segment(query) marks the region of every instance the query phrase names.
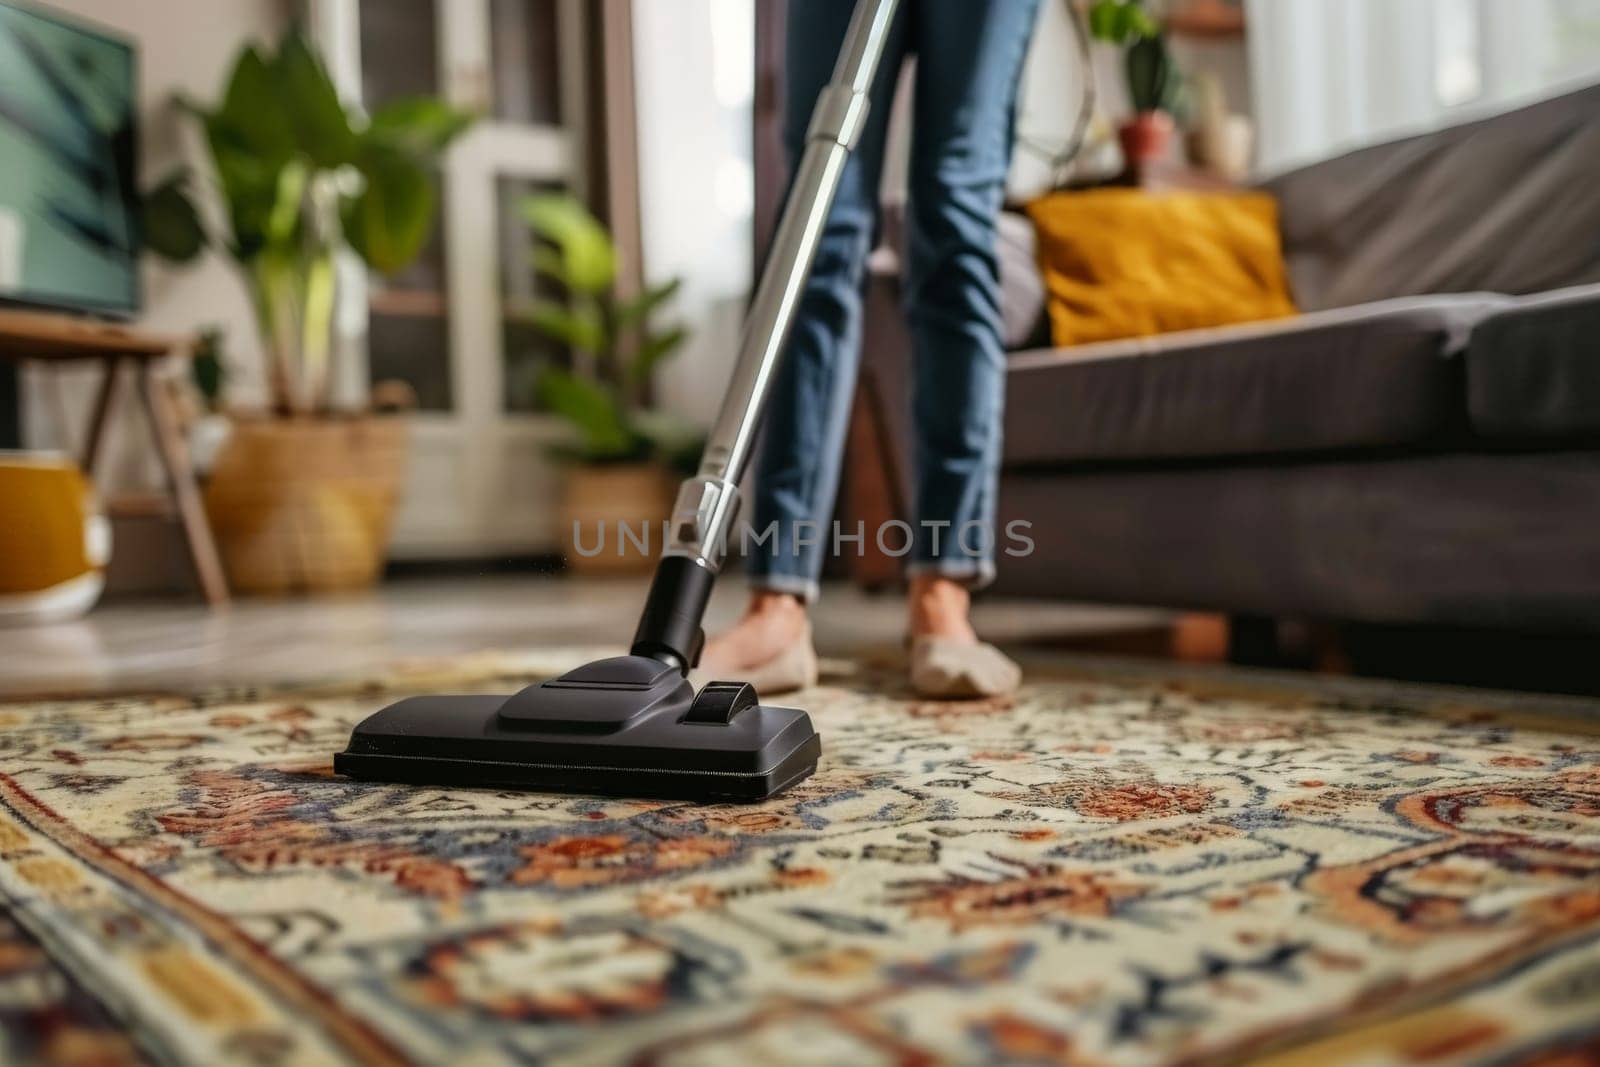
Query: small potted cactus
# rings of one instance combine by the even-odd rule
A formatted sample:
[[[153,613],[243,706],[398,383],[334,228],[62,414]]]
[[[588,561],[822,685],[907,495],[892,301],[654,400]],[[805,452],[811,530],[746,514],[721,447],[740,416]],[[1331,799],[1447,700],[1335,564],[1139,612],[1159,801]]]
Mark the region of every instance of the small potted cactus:
[[[1089,10],[1090,33],[1097,39],[1123,48],[1127,86],[1135,114],[1119,128],[1119,139],[1130,170],[1167,155],[1177,126],[1174,118],[1182,90],[1182,78],[1172,58],[1161,23],[1144,6],[1141,0],[1098,0]]]

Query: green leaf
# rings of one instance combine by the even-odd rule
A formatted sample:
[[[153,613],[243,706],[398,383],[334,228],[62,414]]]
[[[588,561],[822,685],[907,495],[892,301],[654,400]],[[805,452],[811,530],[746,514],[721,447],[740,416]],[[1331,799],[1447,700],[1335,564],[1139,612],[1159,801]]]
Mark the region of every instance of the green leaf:
[[[254,46],[247,45],[236,56],[220,106],[214,111],[206,113],[208,128],[224,131],[225,139],[241,151],[247,152],[269,166],[288,159],[295,151],[295,133],[281,100],[273,67]]]
[[[607,291],[613,283],[617,269],[615,249],[606,230],[578,199],[568,194],[548,194],[529,197],[521,203],[523,216],[537,234],[553,243],[563,260],[559,281],[575,292],[595,294]]]
[[[628,426],[625,415],[613,393],[597,383],[560,369],[549,368],[539,378],[538,395],[541,406],[564,419],[579,433],[584,456],[589,459],[601,461],[633,455],[640,449],[640,439]]]
[[[432,97],[412,97],[396,100],[378,109],[372,116],[369,125],[363,134],[366,139],[407,154],[420,162],[431,162],[457,137],[475,121],[475,117]]]
[[[604,348],[606,336],[604,327],[592,310],[578,307],[568,308],[554,302],[541,300],[534,303],[527,310],[527,321],[540,331],[564,344],[588,353],[598,353]]]
[[[676,326],[660,334],[647,337],[641,344],[638,352],[629,370],[630,381],[637,386],[641,386],[649,381],[655,369],[683,343],[688,335],[687,328]]]
[[[1091,35],[1097,39],[1119,45],[1125,45],[1160,34],[1160,26],[1138,0],[1098,0],[1089,11],[1089,24]]]
[[[187,194],[188,170],[181,168],[170,174],[141,198],[141,226],[144,246],[159,256],[176,263],[187,263],[196,258],[206,247],[207,236],[197,210]]]
[[[291,28],[280,42],[279,51],[270,71],[278,98],[273,105],[285,114],[293,132],[296,150],[310,158],[319,168],[332,169],[354,162],[358,142],[336,88],[316,52],[301,32]]]
[[[1089,25],[1092,36],[1097,39],[1114,43],[1121,43],[1117,34],[1121,24],[1121,5],[1118,0],[1098,0],[1089,10]]]
[[[205,126],[214,169],[227,206],[234,254],[241,259],[251,258],[266,242],[265,229],[278,195],[278,176],[288,160],[266,160],[255,153],[239,139],[237,132],[219,118],[207,117]]]
[[[531,258],[536,271],[561,284],[566,285],[565,259],[554,247],[537,243],[532,250]]]
[[[675,278],[668,282],[648,289],[637,298],[619,305],[616,310],[616,318],[619,329],[630,329],[644,323],[652,313],[662,307],[676,295],[681,288],[682,278]]]
[[[436,194],[432,174],[401,153],[368,145],[362,150],[356,165],[367,182],[363,191],[347,204],[343,217],[346,236],[354,250],[375,270],[391,275],[408,266],[420,252],[432,228],[436,203]]]

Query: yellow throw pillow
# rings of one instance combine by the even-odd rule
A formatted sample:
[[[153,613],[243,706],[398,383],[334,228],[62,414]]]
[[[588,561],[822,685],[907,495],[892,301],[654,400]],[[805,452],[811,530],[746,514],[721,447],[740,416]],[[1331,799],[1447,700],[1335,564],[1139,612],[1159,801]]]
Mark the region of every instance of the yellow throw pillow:
[[[1045,279],[1054,344],[1063,346],[1284,317],[1295,314],[1282,253],[1275,199],[1262,193],[1157,193],[1117,188],[1053,193],[1034,201],[1026,208],[1037,230],[1038,259]]]

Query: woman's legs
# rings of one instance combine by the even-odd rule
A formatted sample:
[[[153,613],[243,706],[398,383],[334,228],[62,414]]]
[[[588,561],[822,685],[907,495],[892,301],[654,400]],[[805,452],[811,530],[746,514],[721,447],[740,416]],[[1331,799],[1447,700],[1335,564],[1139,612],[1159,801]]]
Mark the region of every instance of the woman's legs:
[[[750,573],[756,592],[744,621],[709,642],[702,659],[709,669],[741,669],[759,665],[805,634],[805,604],[815,599],[823,555],[831,543],[829,528],[859,358],[862,271],[875,232],[884,146],[893,91],[904,56],[905,15],[898,20],[874,85],[869,123],[846,166],[768,405],[750,518],[760,543],[750,546]],[[814,103],[831,77],[854,5],[853,0],[805,0],[790,4],[786,50],[785,143],[793,166],[801,157]]]
[[[1016,83],[1037,12],[1037,0],[919,0],[902,18],[874,91],[873,122],[847,171],[776,387],[759,468],[754,529],[774,537],[753,556],[752,576],[757,590],[741,622],[709,643],[703,661],[712,671],[760,668],[809,635],[804,605],[814,598],[837,480],[857,361],[861,271],[874,229],[885,128],[895,76],[906,48],[920,52],[912,165],[911,258],[906,305],[916,345],[915,419],[917,426],[919,536],[914,547],[908,626],[914,639],[913,681],[938,695],[978,695],[1015,687],[1016,666],[977,639],[968,620],[970,589],[992,575],[994,498],[999,456],[1005,358],[1000,340],[995,225],[1009,163]],[[807,0],[790,6],[788,139],[792,155],[799,152],[812,101],[827,80],[852,6],[842,0]]]

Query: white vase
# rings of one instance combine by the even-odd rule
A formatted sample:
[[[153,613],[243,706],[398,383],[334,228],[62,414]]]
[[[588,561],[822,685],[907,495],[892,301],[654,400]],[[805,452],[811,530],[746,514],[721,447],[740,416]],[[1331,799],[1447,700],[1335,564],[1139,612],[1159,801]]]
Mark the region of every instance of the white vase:
[[[207,414],[196,420],[190,428],[189,443],[192,464],[198,476],[205,477],[213,469],[216,459],[232,432],[232,422],[227,416],[219,414]]]

